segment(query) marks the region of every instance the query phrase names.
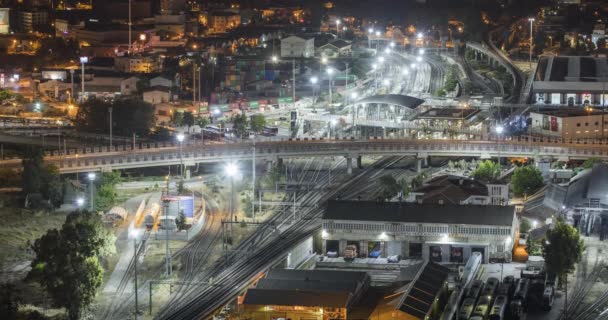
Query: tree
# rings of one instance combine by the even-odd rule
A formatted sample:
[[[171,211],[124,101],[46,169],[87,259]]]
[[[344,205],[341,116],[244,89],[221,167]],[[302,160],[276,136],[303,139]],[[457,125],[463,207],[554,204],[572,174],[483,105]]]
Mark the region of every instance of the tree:
[[[511,181],[513,187],[513,191],[516,196],[529,195],[534,193],[544,185],[542,175],[539,169],[533,166],[524,166],[516,169],[513,174]]]
[[[416,189],[422,187],[423,183],[426,178],[427,177],[425,172],[421,172],[421,173],[414,177],[411,181],[411,187],[412,189]]]
[[[22,189],[25,194],[36,193],[40,192],[41,184],[41,175],[43,160],[43,153],[41,148],[33,147],[28,146],[24,152],[24,156],[22,162],[23,169],[22,172],[22,181],[23,185]]]
[[[520,226],[519,231],[521,233],[527,233],[531,230],[532,226],[529,221],[529,220],[522,218],[520,222]]]
[[[264,128],[266,125],[266,119],[264,115],[260,114],[256,114],[252,116],[251,115],[250,126],[251,130],[254,132],[258,133],[262,132]]]
[[[188,128],[194,125],[195,124],[195,120],[193,115],[191,112],[187,111],[186,110],[183,114],[182,126],[183,125],[189,126],[188,127]]]
[[[76,320],[80,318],[82,311],[92,303],[98,289],[102,283],[103,271],[98,260],[115,252],[114,242],[115,238],[103,225],[99,215],[85,211],[75,211],[68,215],[65,222],[60,230],[54,229],[50,230],[44,235],[36,240],[32,248],[36,255],[31,264],[32,268],[27,278],[39,282],[46,290],[55,306],[67,308],[69,319]]]
[[[141,78],[143,79],[139,79],[136,84],[136,88],[138,93],[141,94],[148,88],[150,87],[150,80],[146,78]]]
[[[600,158],[596,157],[590,157],[583,162],[582,167],[585,169],[591,169],[596,163],[600,163],[603,162]]]
[[[198,116],[195,120],[197,125],[198,125],[202,128],[204,128],[210,124],[211,123],[209,118],[207,117]]]
[[[411,191],[411,182],[408,182],[407,179],[403,178],[401,180],[400,178],[397,182],[399,185],[400,190],[399,190],[401,197],[405,198],[409,196],[409,194]]]
[[[113,133],[117,135],[129,136],[133,134],[141,136],[147,136],[150,132],[155,123],[154,110],[153,106],[137,97],[126,97],[119,98],[111,102],[95,98],[88,99],[85,103],[81,104],[74,122],[78,130],[87,132],[104,133],[109,133],[109,108],[113,107]]]
[[[40,191],[43,197],[49,200],[52,206],[56,208],[60,207],[63,202],[63,184],[60,178],[59,171],[57,167],[53,164],[48,164],[41,172],[41,187]]]
[[[111,208],[116,203],[116,199],[117,195],[116,186],[120,181],[120,173],[117,171],[110,172],[104,172],[102,175],[98,185],[96,185],[97,189],[95,200],[95,211],[105,211]]]
[[[379,177],[380,191],[380,197],[384,200],[389,200],[396,196],[400,192],[401,188],[399,184],[395,178],[391,174],[387,174]]]
[[[180,210],[178,215],[176,219],[176,224],[177,230],[184,230],[185,228],[185,215],[183,210]]]
[[[569,225],[562,220],[558,219],[553,229],[549,229],[546,234],[546,241],[543,242],[543,254],[548,272],[558,275],[565,285],[565,296],[568,296],[567,287],[567,274],[574,271],[575,265],[581,260],[584,249],[584,244],[577,229]]]
[[[487,160],[479,163],[477,169],[470,174],[476,179],[483,181],[492,181],[499,177],[501,172],[499,164],[490,160]]]
[[[173,113],[171,117],[171,123],[175,126],[180,126],[183,124],[184,114],[181,112],[173,112]]]
[[[240,115],[235,115],[232,120],[233,124],[233,129],[235,132],[237,137],[242,138],[246,136],[247,132],[248,125],[248,121],[247,116],[243,114],[238,114]]]

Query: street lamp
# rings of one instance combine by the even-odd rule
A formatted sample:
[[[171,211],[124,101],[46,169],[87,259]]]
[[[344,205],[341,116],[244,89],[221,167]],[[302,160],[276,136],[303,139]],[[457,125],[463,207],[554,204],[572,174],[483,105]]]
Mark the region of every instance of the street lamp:
[[[183,157],[182,150],[183,142],[185,138],[185,135],[182,133],[178,133],[176,137],[177,141],[179,142],[180,162],[180,176],[182,180],[183,178]]]
[[[84,56],[82,56],[81,58],[80,56],[81,68],[82,72],[81,79],[81,97],[80,102],[84,101],[85,87],[84,79],[85,75],[85,64],[88,63],[88,57]]]
[[[424,55],[425,51],[425,49],[421,48],[418,50],[418,54],[420,55]]]
[[[533,38],[533,24],[535,20],[534,18],[528,18],[528,20],[530,23],[530,38],[529,57],[529,65],[530,71],[532,68],[532,61],[531,63],[532,58],[532,54]]]
[[[225,172],[230,178],[231,187],[230,208],[230,225],[231,237],[232,235],[232,222],[234,222],[234,216],[233,218],[234,212],[234,178],[238,173],[239,170],[237,165],[234,163],[228,163],[225,168]]]
[[[341,22],[340,19],[337,19],[336,22],[336,35],[340,34],[339,33],[339,27]]]
[[[390,80],[388,79],[383,79],[383,82],[382,82],[384,86],[388,86],[390,84]]]
[[[392,41],[390,43],[390,47],[393,48],[394,48],[396,44],[394,43],[396,42]]]
[[[278,61],[278,57],[275,55],[274,54],[271,58],[271,60],[273,63],[277,63]]]
[[[89,181],[90,197],[90,211],[93,212],[94,208],[94,198],[93,187],[93,183],[96,178],[96,174],[94,172],[90,172],[87,176]]]
[[[138,290],[137,267],[138,252],[137,243],[137,239],[140,233],[138,229],[132,228],[130,229],[129,230],[129,237],[133,239],[134,253],[133,259],[134,269],[134,281],[135,303],[135,319],[137,319],[138,311]]]
[[[80,197],[76,199],[76,203],[79,208],[81,208],[84,204],[84,198]]]
[[[404,75],[408,75],[409,73],[409,71],[407,67],[403,67],[405,68],[402,68],[402,74]]]
[[[374,29],[373,28],[369,28],[368,31],[368,49],[371,49],[371,37],[374,33]]]
[[[310,82],[312,85],[313,100],[312,102],[314,107],[316,95],[315,89],[316,91],[316,85],[318,82],[318,78],[315,76],[314,76],[310,78]]]
[[[499,125],[495,127],[495,132],[500,135],[501,134],[504,132],[504,127],[501,125]]]

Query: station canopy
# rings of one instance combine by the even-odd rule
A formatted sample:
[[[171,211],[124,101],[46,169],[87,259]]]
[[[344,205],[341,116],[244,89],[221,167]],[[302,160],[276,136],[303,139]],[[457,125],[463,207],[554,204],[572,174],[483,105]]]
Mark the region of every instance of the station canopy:
[[[360,100],[355,101],[354,103],[359,104],[370,104],[368,103],[383,104],[394,105],[414,109],[423,103],[424,103],[424,100],[409,96],[397,94],[386,94],[384,95],[376,95],[370,96]]]

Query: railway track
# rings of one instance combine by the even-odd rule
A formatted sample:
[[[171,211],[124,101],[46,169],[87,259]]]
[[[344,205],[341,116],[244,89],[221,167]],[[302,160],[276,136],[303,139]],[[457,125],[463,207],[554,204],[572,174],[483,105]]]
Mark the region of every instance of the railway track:
[[[361,172],[335,189],[323,194],[319,192],[310,192],[302,196],[301,202],[305,204],[316,204],[313,206],[305,207],[300,222],[292,224],[285,229],[280,235],[275,233],[255,244],[255,248],[247,255],[242,255],[237,259],[226,259],[233,263],[219,262],[212,273],[218,285],[204,287],[188,299],[184,299],[182,304],[169,308],[159,315],[158,319],[184,319],[207,318],[220,308],[230,299],[237,295],[248,285],[252,278],[259,274],[278,261],[283,257],[287,250],[319,228],[320,224],[320,218],[324,210],[324,203],[344,190],[360,185],[378,171],[383,169],[395,161],[394,156],[387,159],[382,159],[373,166]],[[238,247],[249,247],[253,245],[244,241]]]

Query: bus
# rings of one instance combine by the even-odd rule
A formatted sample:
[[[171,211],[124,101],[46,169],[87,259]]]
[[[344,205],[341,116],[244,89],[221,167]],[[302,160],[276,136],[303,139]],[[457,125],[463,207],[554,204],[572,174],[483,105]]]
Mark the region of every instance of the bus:
[[[262,132],[262,135],[267,136],[277,136],[278,134],[278,127],[273,127],[265,126]]]

